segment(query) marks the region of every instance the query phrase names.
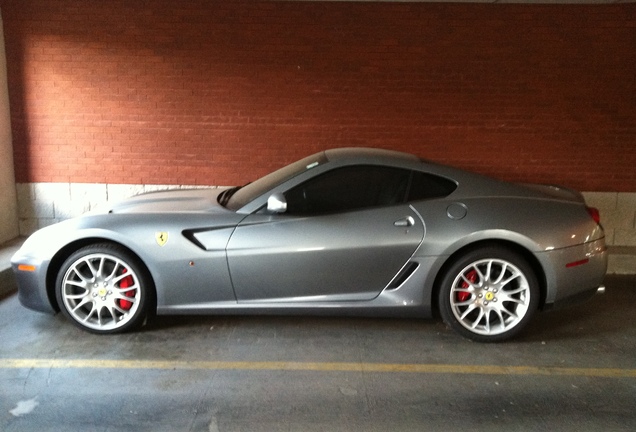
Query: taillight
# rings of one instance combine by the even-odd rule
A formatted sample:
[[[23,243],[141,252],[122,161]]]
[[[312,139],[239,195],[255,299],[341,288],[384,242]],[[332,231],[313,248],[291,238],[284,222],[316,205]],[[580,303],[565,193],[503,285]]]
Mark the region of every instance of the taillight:
[[[598,209],[593,207],[587,207],[587,210],[589,214],[592,218],[597,224],[600,224],[600,213]]]

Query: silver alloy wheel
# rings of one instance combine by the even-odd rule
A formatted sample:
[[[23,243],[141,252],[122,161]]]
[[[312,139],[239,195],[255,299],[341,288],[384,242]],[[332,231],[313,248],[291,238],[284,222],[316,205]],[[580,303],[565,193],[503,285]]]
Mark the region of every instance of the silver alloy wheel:
[[[526,275],[515,265],[505,260],[499,259],[483,259],[467,265],[454,279],[450,292],[450,303],[453,314],[459,323],[469,331],[481,335],[498,335],[510,330],[519,324],[528,312],[531,302],[531,289]]]
[[[140,306],[142,293],[139,278],[131,266],[116,256],[102,253],[95,253],[79,258],[70,265],[62,280],[61,295],[64,305],[70,316],[83,326],[98,331],[106,331],[115,329],[123,326],[135,317],[137,311]]]

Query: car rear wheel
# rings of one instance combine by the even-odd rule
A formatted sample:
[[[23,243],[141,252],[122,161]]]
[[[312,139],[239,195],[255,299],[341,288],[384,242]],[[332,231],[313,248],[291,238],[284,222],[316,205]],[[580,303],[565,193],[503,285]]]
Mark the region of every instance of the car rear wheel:
[[[540,291],[536,277],[531,267],[523,257],[507,249],[499,247],[485,247],[470,252],[455,261],[445,274],[441,284],[439,295],[439,310],[444,321],[458,333],[469,339],[482,342],[494,342],[506,340],[516,335],[528,324],[538,307]]]
[[[144,266],[131,254],[119,246],[105,243],[88,246],[77,251],[66,260],[59,271],[56,283],[56,297],[61,310],[73,323],[84,330],[94,333],[103,334],[123,332],[140,327],[146,318],[154,291]]]

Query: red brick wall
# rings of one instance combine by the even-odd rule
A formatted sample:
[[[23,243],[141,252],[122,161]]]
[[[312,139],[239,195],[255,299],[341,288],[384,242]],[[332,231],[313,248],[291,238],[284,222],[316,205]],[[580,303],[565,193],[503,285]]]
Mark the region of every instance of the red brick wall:
[[[283,164],[320,149],[344,146],[372,146],[409,151],[425,158],[510,180],[558,183],[588,191],[636,191],[636,5],[544,5],[216,1],[128,0],[0,0],[6,40],[16,176],[18,182],[162,183],[222,185],[244,183]]]

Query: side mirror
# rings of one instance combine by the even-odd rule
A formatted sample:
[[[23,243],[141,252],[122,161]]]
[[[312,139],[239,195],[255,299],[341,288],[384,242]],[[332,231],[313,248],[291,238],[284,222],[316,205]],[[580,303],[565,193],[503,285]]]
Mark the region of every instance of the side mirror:
[[[274,213],[282,213],[286,212],[287,208],[287,203],[285,198],[282,193],[274,193],[268,198],[267,205],[267,211]]]

